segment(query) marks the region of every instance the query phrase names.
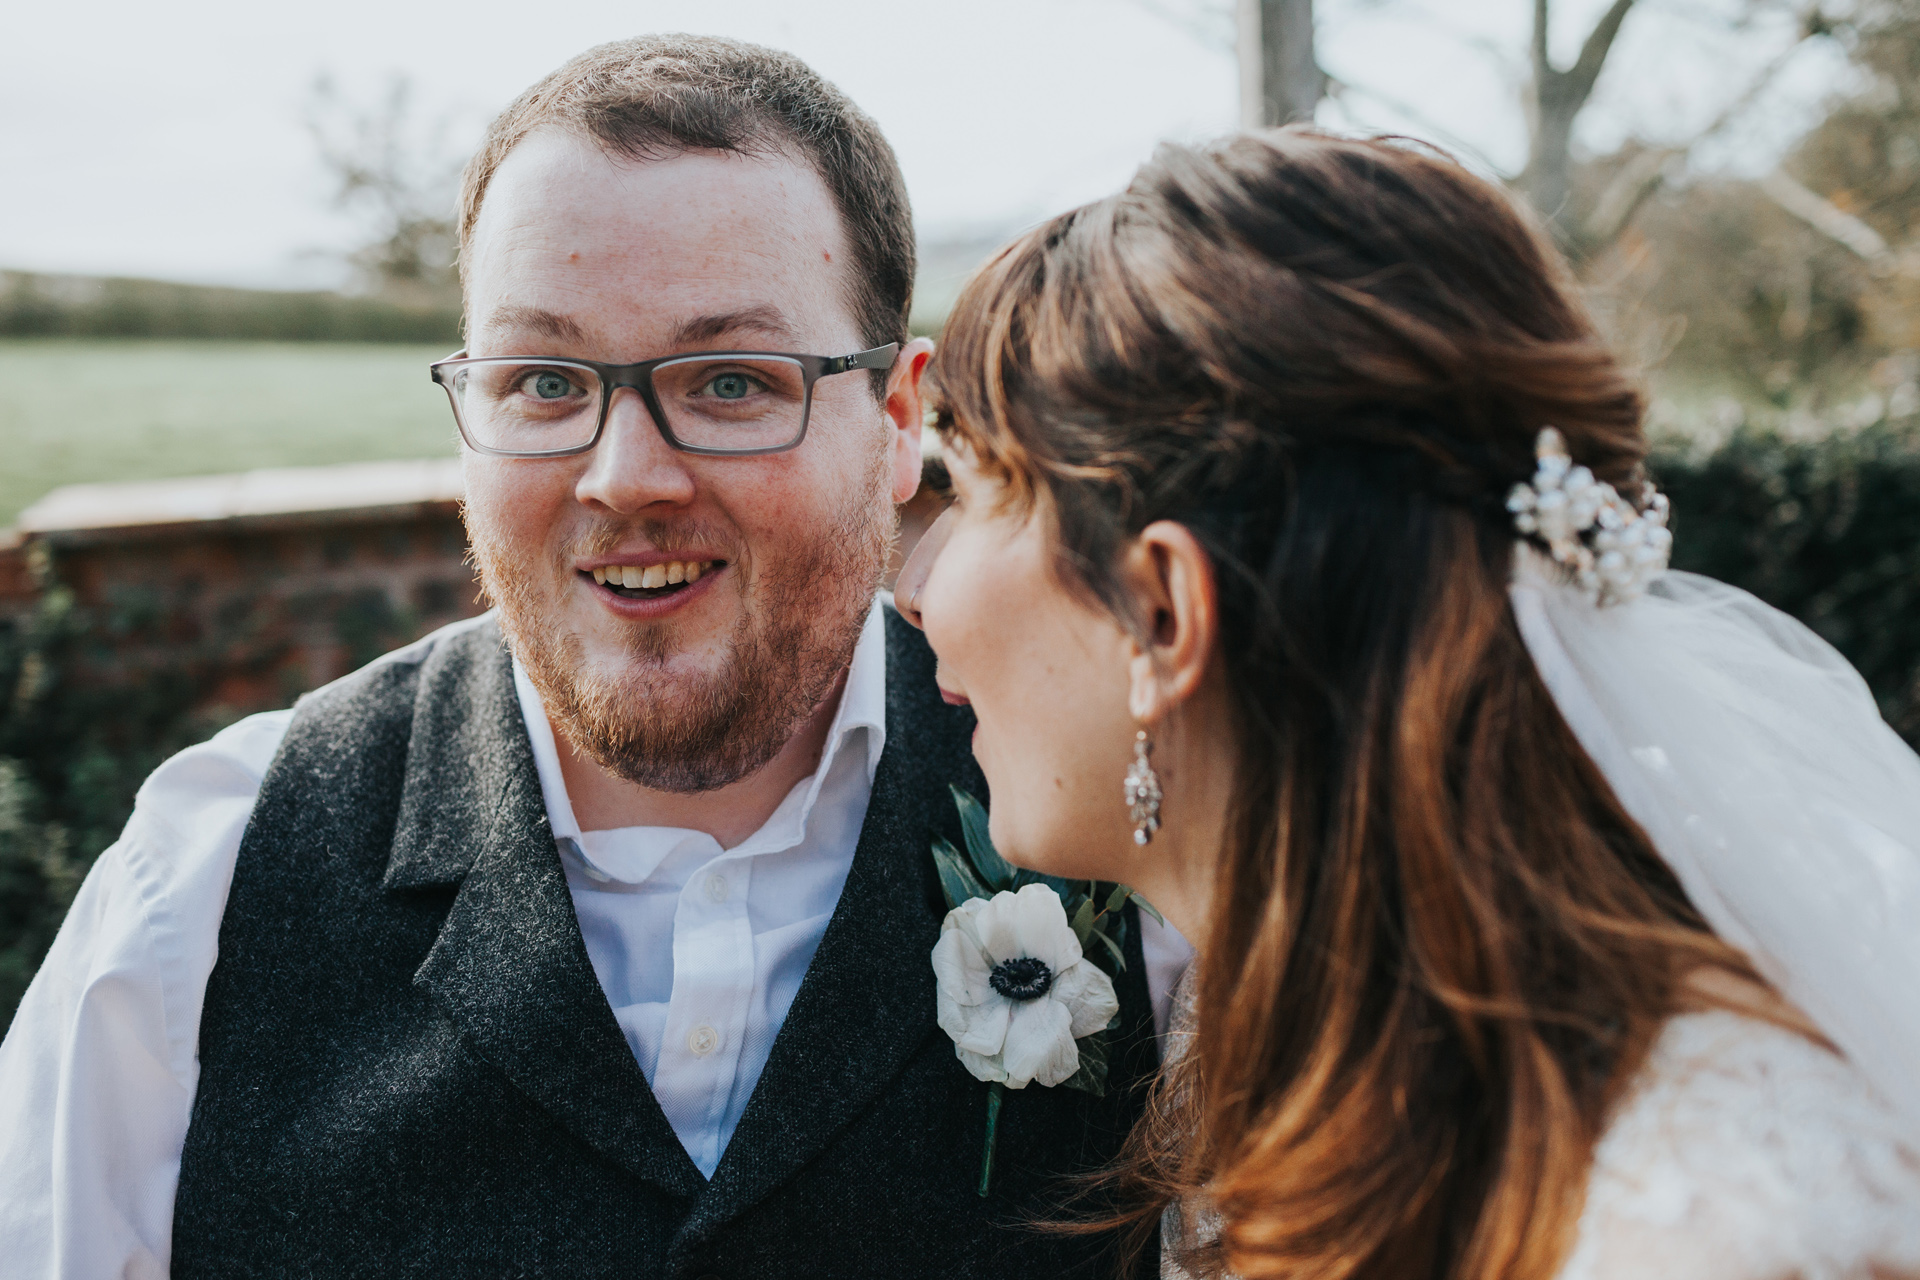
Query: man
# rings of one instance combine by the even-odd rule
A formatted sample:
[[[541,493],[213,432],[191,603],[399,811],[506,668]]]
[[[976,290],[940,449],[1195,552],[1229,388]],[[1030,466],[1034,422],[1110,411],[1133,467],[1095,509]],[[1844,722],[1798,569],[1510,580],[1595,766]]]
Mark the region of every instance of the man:
[[[1065,1177],[1112,1156],[1154,1063],[1146,967],[1137,940],[1121,983],[1123,1048],[1106,1098],[1032,1086],[1005,1103],[992,1194],[976,1194],[987,1097],[937,1029],[930,956],[943,910],[928,841],[958,834],[947,783],[983,791],[968,751],[969,714],[941,704],[920,638],[875,601],[899,503],[917,487],[925,340],[907,340],[914,243],[899,169],[874,124],[794,58],[725,40],[662,36],[592,49],[527,92],[496,121],[467,174],[460,215],[469,351],[436,367],[466,445],[467,526],[493,615],[437,633],[304,700],[294,711],[250,718],[151,777],[123,839],[101,857],[0,1051],[0,1257],[19,1275],[282,1275],[1035,1276],[1097,1270],[1101,1241],[1029,1230]]]

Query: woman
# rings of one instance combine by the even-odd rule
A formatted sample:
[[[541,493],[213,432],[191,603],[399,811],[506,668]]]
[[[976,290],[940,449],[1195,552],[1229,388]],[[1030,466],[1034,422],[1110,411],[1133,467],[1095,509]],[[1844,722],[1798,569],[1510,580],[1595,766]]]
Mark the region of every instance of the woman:
[[[1245,1277],[1833,1276],[1920,1268],[1920,921],[1920,764],[1880,721],[1856,674],[1804,629],[1733,590],[1665,568],[1664,502],[1643,487],[1642,400],[1583,312],[1563,264],[1496,190],[1432,151],[1286,129],[1158,155],[1120,195],[1059,217],[1007,246],[972,280],[949,321],[937,369],[955,504],[914,554],[896,593],[938,652],[942,689],[974,706],[995,842],[1011,860],[1060,876],[1132,883],[1194,943],[1176,1053],[1118,1175],[1136,1241],[1164,1216],[1170,1274],[1227,1270]]]

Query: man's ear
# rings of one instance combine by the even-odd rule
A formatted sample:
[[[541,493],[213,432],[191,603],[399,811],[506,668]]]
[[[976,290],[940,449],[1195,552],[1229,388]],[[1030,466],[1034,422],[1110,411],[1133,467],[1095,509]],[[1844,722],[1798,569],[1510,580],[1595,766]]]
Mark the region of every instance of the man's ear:
[[[896,504],[906,502],[918,490],[921,476],[921,437],[925,422],[921,380],[935,348],[930,338],[914,338],[902,348],[890,373],[884,408],[892,426],[891,456],[893,471],[892,497]]]
[[[1219,641],[1217,586],[1212,561],[1193,534],[1182,524],[1163,520],[1146,526],[1121,558],[1121,577],[1131,596],[1139,629],[1135,654],[1130,663],[1129,711],[1137,721],[1151,726],[1190,698],[1203,684]]]

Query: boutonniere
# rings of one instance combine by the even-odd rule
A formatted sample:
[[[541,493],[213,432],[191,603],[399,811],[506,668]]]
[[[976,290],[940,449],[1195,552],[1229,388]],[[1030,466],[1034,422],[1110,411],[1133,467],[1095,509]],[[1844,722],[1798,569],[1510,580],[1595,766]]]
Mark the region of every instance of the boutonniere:
[[[1107,1034],[1119,1025],[1119,1006],[1112,978],[1124,969],[1125,918],[1120,909],[1130,900],[1158,920],[1160,914],[1127,886],[1072,882],[1011,866],[997,853],[988,834],[988,813],[973,795],[952,787],[967,848],[964,854],[943,837],[934,840],[933,854],[949,909],[931,957],[937,980],[938,1024],[954,1041],[959,1060],[988,1087],[987,1123],[978,1193],[988,1195],[1000,1111],[1006,1088],[1066,1086],[1103,1096],[1108,1072]]]

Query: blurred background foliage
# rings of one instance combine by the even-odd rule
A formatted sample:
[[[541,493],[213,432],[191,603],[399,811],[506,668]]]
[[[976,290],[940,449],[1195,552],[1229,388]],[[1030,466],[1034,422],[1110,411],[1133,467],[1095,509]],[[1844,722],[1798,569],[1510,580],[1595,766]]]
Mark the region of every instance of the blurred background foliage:
[[[1714,399],[1732,397],[1741,409],[1796,411],[1799,433],[1877,420],[1889,395],[1893,418],[1910,418],[1915,409],[1915,351],[1920,348],[1920,247],[1912,230],[1920,221],[1920,4],[1875,4],[1841,29],[1814,9],[1807,21],[1822,39],[1843,40],[1858,77],[1815,128],[1788,152],[1778,169],[1758,179],[1677,173],[1644,194],[1614,240],[1574,252],[1598,311],[1618,342],[1648,367],[1649,381],[1681,414],[1668,425],[1697,430],[1737,410]],[[1576,171],[1573,204],[1596,208],[1621,178],[1662,153],[1631,144],[1614,155],[1590,159]]]
[[[0,1021],[8,1020],[95,857],[119,836],[144,778],[168,756],[207,737],[260,706],[209,703],[208,691],[251,677],[274,684],[270,705],[289,705],[309,684],[283,661],[296,641],[284,605],[244,596],[228,601],[213,624],[168,644],[169,604],[156,593],[122,589],[87,607],[61,578],[58,561],[43,544],[32,548],[32,570],[43,588],[32,611],[0,622],[0,882]],[[343,668],[355,669],[446,620],[444,607],[432,618],[395,604],[387,591],[365,587],[344,592],[324,589],[296,593],[298,643],[338,644]],[[115,669],[133,647],[144,651],[138,672]]]
[[[1652,397],[1653,471],[1676,508],[1676,565],[1734,583],[1803,619],[1862,670],[1893,727],[1920,746],[1920,239],[1920,4],[1912,0],[1739,0],[1730,22],[1787,15],[1793,41],[1692,138],[1628,139],[1605,155],[1581,151],[1574,125],[1600,76],[1636,77],[1613,44],[1637,0],[1612,0],[1584,34],[1574,61],[1556,65],[1543,35],[1557,3],[1534,0],[1534,41],[1516,60],[1529,139],[1526,166],[1503,176],[1563,246],[1605,331],[1643,370]],[[7,273],[0,280],[0,441],[13,455],[0,494],[0,523],[39,492],[68,481],[442,453],[451,437],[423,363],[459,344],[450,218],[457,162],[401,79],[371,101],[355,104],[323,80],[311,92],[308,127],[342,206],[362,211],[370,234],[350,258],[348,292],[282,293]],[[143,625],[139,598],[81,608],[50,557],[35,565],[45,587],[33,612],[0,623],[0,1015],[12,1010],[93,857],[118,834],[140,780],[167,754],[212,732],[240,710],[205,710],[199,694],[217,663],[271,661],[243,625],[129,686],[105,687],[89,673],[112,636]],[[1848,68],[1820,121],[1760,174],[1703,165],[1699,154],[1766,94],[1782,66],[1812,44],[1842,51]],[[1308,50],[1275,45],[1251,60],[1297,81],[1242,95],[1253,124],[1298,116],[1325,96],[1362,92],[1325,75]],[[995,239],[926,243],[915,329],[934,333],[959,281]],[[408,639],[415,622],[375,601],[337,601],[323,621],[358,660]],[[1237,0],[1243,39],[1256,9],[1271,43],[1311,33],[1312,0]],[[1229,0],[1134,0],[1208,32],[1233,28]],[[85,435],[72,430],[77,406],[93,400]],[[236,403],[252,416],[221,426]]]
[[[195,663],[189,660],[132,685],[103,685],[75,669],[86,648],[116,629],[138,625],[137,606],[120,617],[95,617],[75,608],[72,593],[51,580],[36,609],[0,631],[0,686],[11,694],[0,718],[0,1007],[10,1016],[94,858],[120,834],[141,779],[170,754],[222,728],[218,720],[202,722],[188,712],[195,699]]]

